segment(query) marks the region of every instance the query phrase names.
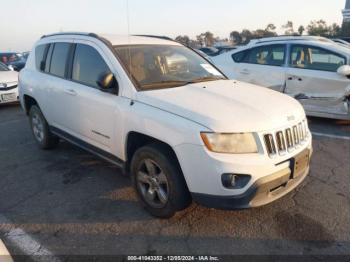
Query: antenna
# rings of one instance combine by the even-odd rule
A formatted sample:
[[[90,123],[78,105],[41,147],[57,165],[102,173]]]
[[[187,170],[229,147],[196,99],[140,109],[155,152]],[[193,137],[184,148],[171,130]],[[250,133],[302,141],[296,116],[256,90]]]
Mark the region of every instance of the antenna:
[[[128,44],[128,48],[129,64],[129,74],[132,75],[131,68],[131,54],[130,43],[131,45],[130,36],[130,22],[129,5],[129,0],[125,0],[126,2],[127,21],[127,30]]]

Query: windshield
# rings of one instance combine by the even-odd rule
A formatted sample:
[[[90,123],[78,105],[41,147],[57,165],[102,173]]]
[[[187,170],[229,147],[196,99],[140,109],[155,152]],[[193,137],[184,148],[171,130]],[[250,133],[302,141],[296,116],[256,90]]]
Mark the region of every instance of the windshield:
[[[183,46],[161,45],[136,45],[132,46],[115,46],[114,48],[119,58],[128,72],[136,83],[139,91],[179,87],[191,83],[195,83],[209,81],[213,81],[222,79],[226,79],[217,69],[210,64],[202,57],[193,51]]]
[[[1,63],[0,64],[0,71],[9,71],[8,67],[5,65]]]

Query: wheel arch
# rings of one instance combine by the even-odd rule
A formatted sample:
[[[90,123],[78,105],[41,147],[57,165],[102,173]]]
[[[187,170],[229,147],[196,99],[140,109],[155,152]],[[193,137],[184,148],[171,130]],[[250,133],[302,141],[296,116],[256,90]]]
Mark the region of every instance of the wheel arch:
[[[133,156],[138,149],[145,146],[149,145],[156,144],[160,146],[169,153],[172,158],[176,161],[176,162],[182,173],[182,169],[179,161],[175,151],[172,146],[167,143],[163,141],[148,135],[146,135],[142,133],[134,131],[132,131],[128,133],[126,140],[125,150],[126,162],[126,171],[129,172],[130,170],[130,164]]]
[[[27,95],[24,95],[23,97],[25,113],[28,115],[30,111],[30,109],[33,105],[37,105],[40,109],[40,107],[36,99],[31,96]]]

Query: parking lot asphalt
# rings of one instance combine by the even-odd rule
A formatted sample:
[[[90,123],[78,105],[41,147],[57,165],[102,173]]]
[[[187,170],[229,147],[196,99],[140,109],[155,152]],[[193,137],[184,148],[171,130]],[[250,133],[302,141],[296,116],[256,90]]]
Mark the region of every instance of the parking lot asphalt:
[[[18,105],[0,106],[0,217],[6,218],[6,222],[0,220],[0,237],[5,243],[12,254],[23,254],[24,250],[8,237],[11,230],[20,229],[41,245],[37,249],[44,248],[57,255],[174,254],[206,254],[210,255],[239,254],[350,254],[350,140],[318,136],[314,137],[314,154],[311,166],[311,174],[299,188],[285,197],[267,206],[255,209],[240,211],[223,211],[205,208],[195,204],[169,220],[161,220],[153,218],[140,207],[128,177],[122,176],[120,170],[100,159],[66,142],[61,142],[58,148],[52,151],[41,151],[35,144],[29,129],[29,125],[26,117]],[[350,122],[310,118],[310,126],[313,132],[350,138]]]

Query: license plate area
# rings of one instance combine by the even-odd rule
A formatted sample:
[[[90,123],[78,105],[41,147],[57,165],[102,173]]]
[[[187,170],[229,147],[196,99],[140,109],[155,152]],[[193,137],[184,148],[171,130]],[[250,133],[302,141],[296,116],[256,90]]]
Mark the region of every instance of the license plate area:
[[[305,172],[309,165],[310,155],[310,151],[307,149],[302,152],[295,157],[293,163],[293,172],[292,177],[295,178],[299,177],[301,175]]]
[[[17,99],[16,94],[14,93],[10,93],[12,94],[5,94],[1,95],[1,99],[3,102],[7,102],[16,101]]]

